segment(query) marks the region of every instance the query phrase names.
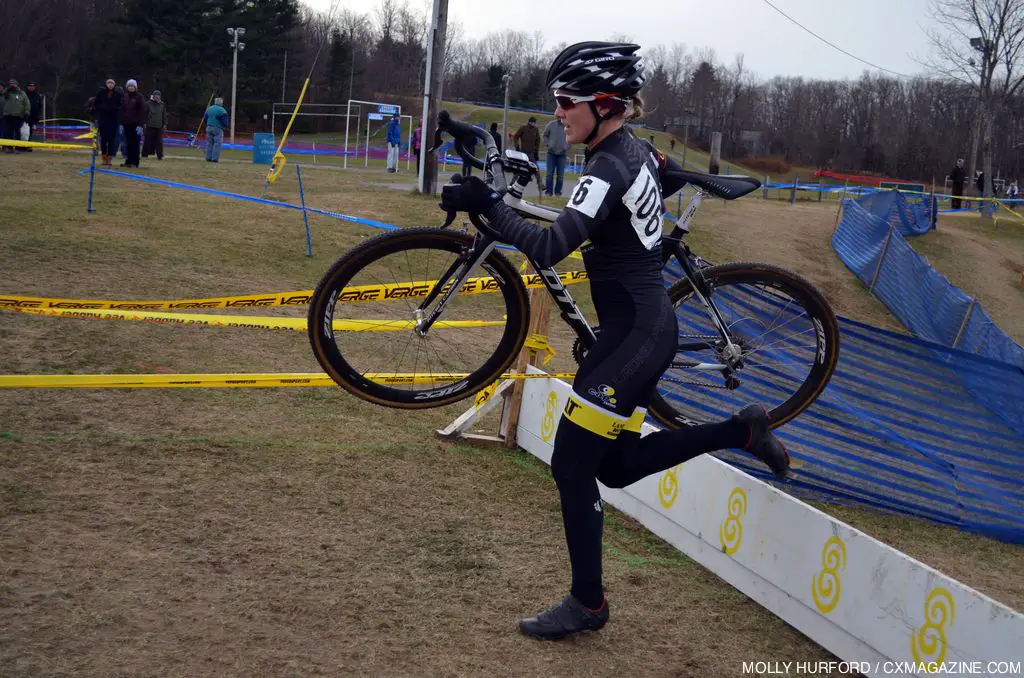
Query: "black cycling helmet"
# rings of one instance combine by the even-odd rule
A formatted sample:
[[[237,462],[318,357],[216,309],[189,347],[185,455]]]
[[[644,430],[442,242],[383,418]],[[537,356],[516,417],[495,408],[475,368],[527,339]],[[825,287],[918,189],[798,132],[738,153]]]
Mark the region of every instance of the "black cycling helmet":
[[[627,97],[639,92],[645,83],[644,59],[635,53],[641,47],[635,44],[589,41],[574,44],[563,50],[555,59],[548,71],[546,78],[547,88],[553,90],[560,89],[584,95],[591,95],[600,93],[615,94]]]

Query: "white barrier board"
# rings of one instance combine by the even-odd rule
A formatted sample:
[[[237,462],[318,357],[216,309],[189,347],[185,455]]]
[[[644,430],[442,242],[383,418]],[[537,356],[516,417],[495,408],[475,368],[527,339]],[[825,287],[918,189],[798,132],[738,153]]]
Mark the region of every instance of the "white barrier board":
[[[621,490],[600,487],[603,500],[632,517],[845,662],[865,662],[856,668],[870,676],[923,673],[927,670],[964,675],[1020,675],[1024,658],[1024,616],[1019,613],[806,504],[706,454],[659,475],[651,476]],[[554,434],[571,388],[557,379],[526,379],[517,433],[519,446],[549,464]],[[1006,573],[1011,577],[1024,576],[1020,571]],[[645,433],[656,430],[645,423]]]

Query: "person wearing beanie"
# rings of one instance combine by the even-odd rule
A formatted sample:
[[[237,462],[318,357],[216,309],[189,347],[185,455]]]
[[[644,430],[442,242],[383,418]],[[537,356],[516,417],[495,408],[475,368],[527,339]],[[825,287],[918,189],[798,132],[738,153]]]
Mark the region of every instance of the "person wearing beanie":
[[[207,110],[205,114],[207,127],[206,150],[206,162],[219,162],[219,158],[223,141],[224,131],[229,125],[228,113],[223,106],[223,101],[222,97],[216,97],[213,103]]]
[[[95,117],[100,137],[100,142],[102,161],[102,166],[110,167],[112,159],[117,151],[117,138],[123,100],[122,96],[115,88],[115,82],[112,78],[108,78],[105,83],[105,87],[95,96],[93,104]]]
[[[160,161],[163,157],[163,134],[166,128],[166,107],[159,90],[153,90],[147,106],[147,119],[144,134],[144,140],[142,152],[142,157],[146,158],[154,153]]]
[[[21,128],[26,119],[31,115],[31,105],[28,97],[19,87],[17,79],[11,78],[2,100],[0,100],[0,112],[3,116],[3,138],[17,141],[21,141]],[[8,146],[4,149],[8,153],[23,152],[20,147]]]
[[[125,161],[121,167],[139,168],[140,142],[140,128],[147,122],[146,103],[143,97],[138,91],[138,85],[136,80],[130,78],[126,83],[126,91],[122,107],[122,122],[125,138]]]
[[[30,113],[26,120],[29,126],[29,140],[31,140],[32,135],[42,119],[42,115],[43,99],[40,93],[37,91],[35,82],[30,80],[26,82],[25,94],[29,100],[31,107]],[[26,148],[25,151],[32,152],[33,148]]]

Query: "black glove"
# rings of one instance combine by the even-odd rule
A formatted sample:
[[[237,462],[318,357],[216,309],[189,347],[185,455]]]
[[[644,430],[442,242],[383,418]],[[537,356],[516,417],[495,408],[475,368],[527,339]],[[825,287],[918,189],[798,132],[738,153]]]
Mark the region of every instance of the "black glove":
[[[486,215],[494,205],[502,200],[501,196],[478,177],[474,176],[466,177],[459,175],[453,175],[450,183],[442,188],[440,208],[448,212],[459,211]]]

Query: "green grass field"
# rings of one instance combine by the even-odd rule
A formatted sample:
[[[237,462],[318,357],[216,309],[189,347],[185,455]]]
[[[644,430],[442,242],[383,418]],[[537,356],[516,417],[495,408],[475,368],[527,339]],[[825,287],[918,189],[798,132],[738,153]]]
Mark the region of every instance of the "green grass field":
[[[828,653],[621,514],[608,512],[604,567],[614,620],[603,633],[552,646],[519,637],[514,622],[564,596],[569,575],[556,490],[547,469],[524,452],[443,444],[433,436],[469,405],[413,412],[378,408],[334,388],[231,389],[0,390],[0,675],[15,677],[62,675],[666,675],[739,676],[743,660],[826,660]],[[99,174],[94,215],[85,213],[84,153],[36,152],[30,155],[0,155],[3,201],[0,293],[91,299],[173,299],[311,289],[336,257],[379,232],[350,222],[312,217],[314,255],[307,258],[301,213]],[[0,374],[318,372],[305,333],[34,316],[0,312]],[[791,205],[751,198],[729,205],[709,200],[695,222],[691,245],[712,261],[755,259],[792,267],[820,286],[840,313],[888,327],[896,323],[837,260],[828,245],[835,205]],[[1024,602],[1020,549],[918,520],[820,504],[835,516],[1020,610]],[[408,189],[408,175],[302,165],[308,205],[403,226],[432,226],[442,219],[435,200]],[[194,151],[144,163],[140,175],[259,196],[267,168],[244,162],[204,163]],[[554,369],[571,367],[568,332],[553,318]],[[290,166],[266,197],[297,205],[298,188]],[[246,311],[305,317],[302,307]],[[579,285],[573,291],[589,310],[588,292]]]

